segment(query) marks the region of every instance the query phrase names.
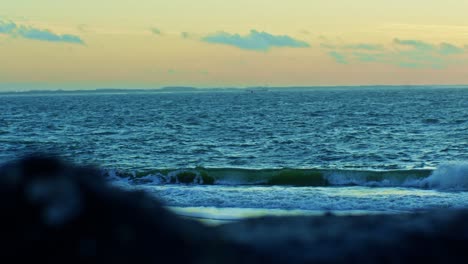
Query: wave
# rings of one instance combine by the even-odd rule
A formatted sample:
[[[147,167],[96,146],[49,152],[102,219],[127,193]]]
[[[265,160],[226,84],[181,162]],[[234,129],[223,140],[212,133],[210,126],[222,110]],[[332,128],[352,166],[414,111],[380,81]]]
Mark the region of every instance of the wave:
[[[468,163],[460,164],[445,164],[438,167],[429,177],[425,178],[420,181],[415,183],[420,186],[418,187],[423,187],[435,189],[454,190],[468,190]]]
[[[250,169],[228,168],[204,168],[200,167],[188,169],[176,169],[154,170],[138,172],[125,172],[114,170],[105,170],[104,174],[111,180],[126,181],[130,184],[162,185],[167,184],[227,185],[252,185],[275,186],[279,185],[290,186],[357,186],[380,187],[409,187],[431,189],[456,190],[468,190],[468,163],[463,164],[448,164],[442,165],[435,170],[427,169],[401,170],[387,170],[383,171],[365,170],[323,169]]]

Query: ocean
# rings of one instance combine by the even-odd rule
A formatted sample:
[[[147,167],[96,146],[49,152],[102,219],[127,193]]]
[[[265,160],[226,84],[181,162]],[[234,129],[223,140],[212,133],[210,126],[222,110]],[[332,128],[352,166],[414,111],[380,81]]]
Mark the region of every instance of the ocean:
[[[111,183],[123,188],[144,190],[162,201],[175,212],[188,217],[226,221],[259,215],[318,214],[329,212],[340,214],[358,214],[412,212],[431,209],[468,207],[468,88],[406,87],[325,87],[321,88],[207,91],[126,91],[30,93],[13,93],[0,95],[0,163],[36,152],[57,154],[76,163],[98,166]]]

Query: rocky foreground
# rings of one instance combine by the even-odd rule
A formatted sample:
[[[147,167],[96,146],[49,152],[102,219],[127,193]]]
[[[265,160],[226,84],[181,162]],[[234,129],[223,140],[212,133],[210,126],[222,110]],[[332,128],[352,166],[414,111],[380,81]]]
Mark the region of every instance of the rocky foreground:
[[[337,216],[332,215],[305,217],[269,217],[247,220],[215,227],[209,227],[194,221],[180,218],[164,209],[159,202],[141,192],[121,190],[108,185],[97,169],[71,165],[54,158],[35,156],[7,164],[0,168],[0,256],[3,263],[30,261],[50,263],[277,263],[418,263],[468,263],[468,210],[451,210],[395,215]]]

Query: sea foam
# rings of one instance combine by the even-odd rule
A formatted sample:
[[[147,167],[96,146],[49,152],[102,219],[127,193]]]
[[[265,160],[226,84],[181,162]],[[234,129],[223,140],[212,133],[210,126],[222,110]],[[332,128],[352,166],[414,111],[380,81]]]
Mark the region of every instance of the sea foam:
[[[395,170],[383,171],[359,170],[302,169],[261,169],[215,168],[210,169],[202,168],[167,170],[145,172],[121,173],[115,170],[104,172],[111,182],[124,182],[124,184],[143,185],[187,184],[196,185],[225,185],[230,186],[234,185],[271,186],[307,186],[312,187],[351,186],[374,187],[400,187],[455,191],[463,191],[468,190],[468,163],[452,163],[441,165],[434,170],[425,169],[421,170]]]
[[[468,190],[468,163],[454,163],[450,164],[445,164],[440,166],[428,177],[422,180],[420,184],[422,188],[423,187],[434,189],[449,190]]]

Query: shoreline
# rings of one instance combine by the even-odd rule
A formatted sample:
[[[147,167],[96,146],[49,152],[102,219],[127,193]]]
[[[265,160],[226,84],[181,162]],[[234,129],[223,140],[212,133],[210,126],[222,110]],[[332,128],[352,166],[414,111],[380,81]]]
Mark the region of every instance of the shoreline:
[[[281,209],[255,208],[242,208],[210,207],[188,207],[166,206],[167,209],[182,218],[195,220],[208,225],[213,226],[230,223],[234,223],[245,220],[262,218],[267,217],[310,217],[308,216],[318,217],[330,215],[341,216],[375,215],[389,215],[409,213],[412,212],[390,211],[351,210],[321,210]]]

